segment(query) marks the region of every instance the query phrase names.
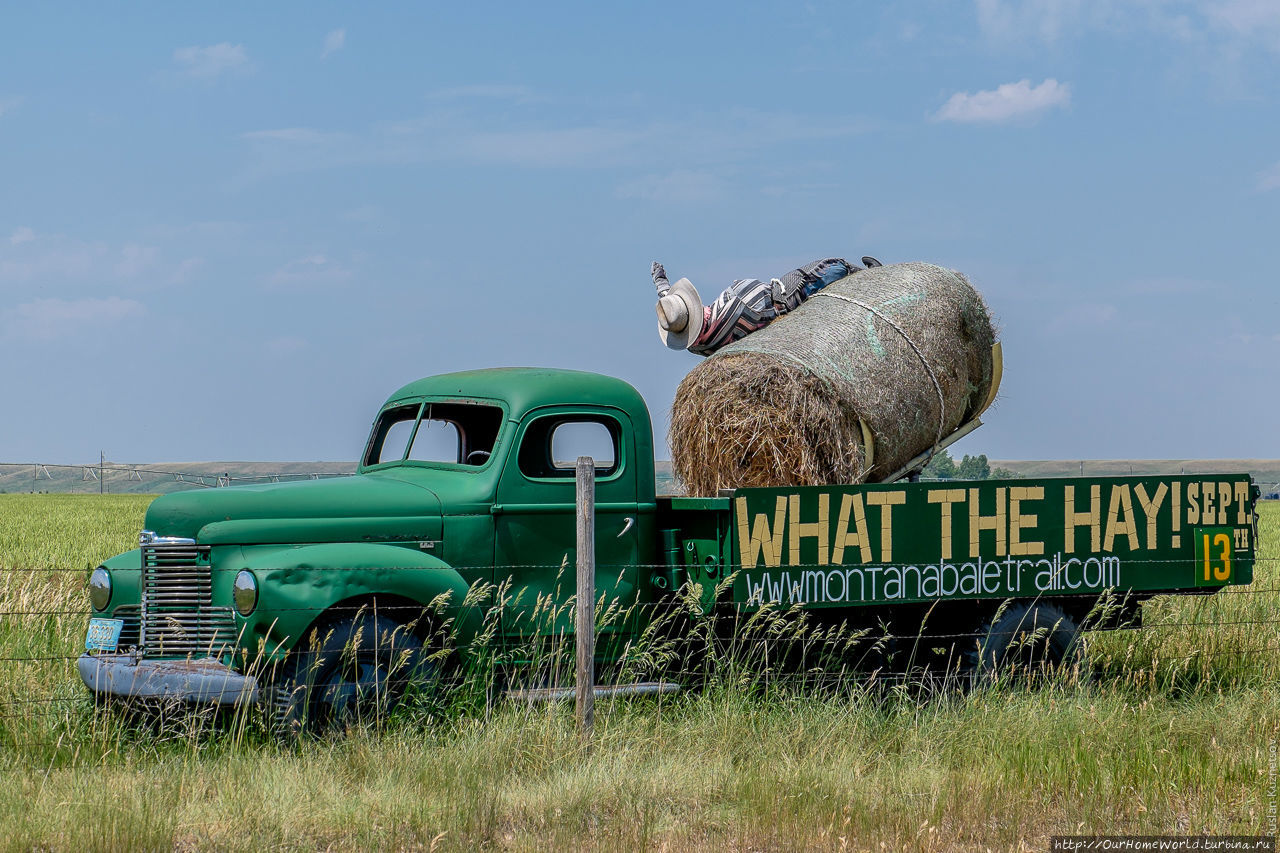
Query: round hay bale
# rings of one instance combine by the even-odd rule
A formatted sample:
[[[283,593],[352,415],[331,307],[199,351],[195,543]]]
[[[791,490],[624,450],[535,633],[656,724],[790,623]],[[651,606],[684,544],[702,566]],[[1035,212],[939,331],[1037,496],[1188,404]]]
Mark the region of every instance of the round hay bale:
[[[678,388],[672,408],[670,438],[674,472],[691,495],[714,495],[723,488],[852,483],[886,477],[978,414],[989,401],[996,332],[983,299],[962,274],[926,263],[906,263],[861,270],[828,286],[786,316],[711,355],[686,376]]]

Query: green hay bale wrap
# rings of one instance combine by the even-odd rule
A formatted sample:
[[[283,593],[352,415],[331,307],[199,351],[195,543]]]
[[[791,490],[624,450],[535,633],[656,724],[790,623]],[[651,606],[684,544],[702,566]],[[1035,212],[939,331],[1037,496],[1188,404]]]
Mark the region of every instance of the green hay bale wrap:
[[[914,262],[861,270],[826,287],[785,317],[713,354],[687,375],[678,388],[672,410],[670,438],[674,471],[691,495],[713,495],[722,488],[851,483],[885,478],[978,414],[990,401],[996,331],[982,297],[961,274],[938,266]]]

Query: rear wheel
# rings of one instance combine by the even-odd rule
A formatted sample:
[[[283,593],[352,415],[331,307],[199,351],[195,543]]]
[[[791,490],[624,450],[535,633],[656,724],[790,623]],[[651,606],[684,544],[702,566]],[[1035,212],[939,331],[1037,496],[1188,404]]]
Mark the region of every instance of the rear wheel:
[[[293,656],[273,686],[272,707],[276,722],[287,731],[337,729],[360,723],[378,723],[398,704],[411,680],[430,678],[432,666],[427,660],[421,640],[402,624],[387,617],[368,612],[334,623],[327,628],[318,629]]]
[[[1022,681],[1046,675],[1074,663],[1078,644],[1079,626],[1060,606],[1051,603],[1014,601],[999,610],[979,634],[977,643],[965,653],[965,669],[974,677],[1002,677]]]

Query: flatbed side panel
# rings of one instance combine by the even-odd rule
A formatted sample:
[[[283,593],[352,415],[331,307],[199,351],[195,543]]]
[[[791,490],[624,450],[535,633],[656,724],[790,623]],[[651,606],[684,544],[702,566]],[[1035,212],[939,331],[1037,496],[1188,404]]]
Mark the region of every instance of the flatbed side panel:
[[[733,549],[733,525],[732,502],[729,497],[701,498],[679,497],[658,497],[656,529],[675,531],[671,541],[678,553],[663,557],[664,561],[679,569],[672,577],[672,589],[687,581],[700,589],[704,606],[711,607],[716,600],[715,591],[730,574],[736,558]]]
[[[737,570],[734,600],[752,607],[767,602],[819,608],[961,599],[1094,595],[1108,590],[1143,592],[1205,591],[1252,582],[1255,551],[1254,485],[1247,473],[1113,478],[1085,478],[930,482],[908,484],[739,489],[732,499],[728,569]]]

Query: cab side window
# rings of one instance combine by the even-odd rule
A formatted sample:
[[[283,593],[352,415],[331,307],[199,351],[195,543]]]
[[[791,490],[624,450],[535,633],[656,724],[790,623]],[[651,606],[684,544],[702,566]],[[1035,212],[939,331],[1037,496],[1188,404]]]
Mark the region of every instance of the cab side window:
[[[520,469],[525,476],[532,478],[574,478],[576,459],[581,456],[590,456],[595,461],[597,477],[609,476],[619,469],[621,451],[620,442],[621,429],[617,421],[606,416],[586,415],[555,415],[541,418],[533,422],[525,432],[518,459]]]

